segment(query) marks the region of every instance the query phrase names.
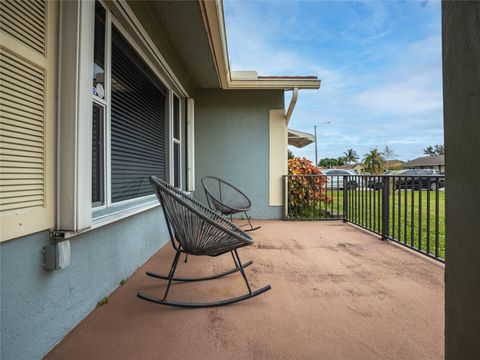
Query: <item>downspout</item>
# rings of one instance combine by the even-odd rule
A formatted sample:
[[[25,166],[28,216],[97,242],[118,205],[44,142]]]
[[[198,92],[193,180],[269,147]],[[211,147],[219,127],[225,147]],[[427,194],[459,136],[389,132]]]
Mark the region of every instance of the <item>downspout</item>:
[[[296,104],[298,97],[298,88],[294,88],[293,90],[292,97],[290,101],[286,116],[287,124],[288,124]]]

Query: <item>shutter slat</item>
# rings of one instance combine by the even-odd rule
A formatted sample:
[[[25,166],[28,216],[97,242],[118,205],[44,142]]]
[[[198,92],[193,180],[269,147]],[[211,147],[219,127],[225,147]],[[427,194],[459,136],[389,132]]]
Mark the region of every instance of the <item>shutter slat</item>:
[[[12,187],[5,186],[5,189],[1,192],[9,193],[7,192],[23,191],[38,190],[42,190],[43,188],[44,187],[40,184],[35,185],[29,184],[31,185],[16,185],[15,189]]]
[[[16,169],[19,172],[37,172],[38,169],[43,169],[43,164],[39,163],[26,165],[25,163],[21,162],[10,161],[6,161],[2,163],[2,172],[0,176],[5,173],[7,173],[11,171],[15,171],[12,169]]]
[[[19,177],[15,179],[1,179],[0,182],[0,186],[2,187],[2,191],[5,190],[3,189],[12,191],[14,190],[10,190],[16,187],[17,186],[41,185],[43,188],[44,184],[43,177],[41,179],[32,177],[28,178],[23,178]]]
[[[0,205],[0,212],[7,211],[23,209],[28,208],[38,207],[42,207],[44,204],[44,200],[43,198],[39,199],[31,199],[27,197],[23,198],[22,197],[22,202],[6,204],[7,205]]]
[[[6,203],[10,201],[15,202],[19,202],[15,200],[18,198],[30,197],[34,196],[38,197],[41,199],[43,196],[43,190],[41,189],[27,189],[29,190],[17,191],[2,191],[0,194],[0,202],[1,204],[4,199],[3,203]]]

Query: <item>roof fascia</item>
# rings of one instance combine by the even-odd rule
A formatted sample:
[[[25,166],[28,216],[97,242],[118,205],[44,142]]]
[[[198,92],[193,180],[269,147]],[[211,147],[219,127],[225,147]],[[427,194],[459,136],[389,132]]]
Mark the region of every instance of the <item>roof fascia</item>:
[[[302,89],[320,89],[320,79],[311,79],[286,77],[266,78],[243,80],[236,79],[232,80],[229,62],[224,18],[223,5],[222,0],[199,0],[201,9],[215,64],[220,84],[223,89],[274,89],[291,90],[295,88]]]

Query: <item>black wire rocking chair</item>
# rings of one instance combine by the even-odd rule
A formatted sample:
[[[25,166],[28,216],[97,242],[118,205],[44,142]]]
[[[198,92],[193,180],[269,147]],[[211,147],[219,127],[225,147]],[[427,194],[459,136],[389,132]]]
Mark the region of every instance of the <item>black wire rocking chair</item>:
[[[200,308],[222,306],[245,300],[259,295],[271,289],[270,284],[253,292],[250,286],[244,268],[251,265],[252,260],[242,265],[237,249],[242,247],[251,245],[254,241],[250,236],[226,219],[199,202],[189,197],[182,192],[158,178],[151,176],[150,181],[162,206],[172,244],[176,253],[168,275],[163,275],[147,271],[147,275],[168,281],[163,298],[159,298],[139,292],[136,297],[152,302],[165,305],[188,308]],[[249,292],[240,296],[218,301],[202,303],[181,302],[167,300],[168,293],[173,282],[191,282],[217,279],[238,271],[243,277]],[[200,256],[218,256],[229,252],[231,253],[235,267],[227,271],[214,275],[203,277],[175,277],[175,272],[181,254]]]
[[[233,221],[233,215],[237,213],[244,213],[248,222],[250,229],[244,231],[253,231],[261,228],[261,226],[253,227],[253,226],[247,213],[251,208],[252,205],[250,199],[240,190],[231,184],[219,178],[211,176],[205,176],[201,180],[210,209],[220,212],[223,216],[230,216],[230,221]]]

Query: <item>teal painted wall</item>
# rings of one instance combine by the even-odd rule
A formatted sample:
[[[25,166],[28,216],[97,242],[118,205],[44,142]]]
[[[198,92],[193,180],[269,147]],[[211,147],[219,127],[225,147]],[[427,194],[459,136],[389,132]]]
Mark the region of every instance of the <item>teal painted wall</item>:
[[[265,219],[281,219],[281,207],[272,207],[268,206],[269,188],[269,109],[284,109],[284,90],[204,90],[196,93],[195,100],[195,158],[196,188],[195,197],[201,201],[206,202],[205,196],[201,184],[201,178],[208,175],[220,177],[240,188],[252,200],[252,209],[249,214],[254,218]]]
[[[97,302],[109,294],[118,286],[120,281],[127,278],[169,240],[168,233],[161,209],[157,208],[148,211],[79,235],[71,239],[71,265],[65,269],[53,271],[45,271],[42,267],[42,248],[51,242],[47,231],[41,232],[6,242],[0,244],[1,274],[1,322],[1,338],[0,359],[5,360],[28,360],[41,358],[75,326],[96,307]]]

